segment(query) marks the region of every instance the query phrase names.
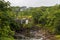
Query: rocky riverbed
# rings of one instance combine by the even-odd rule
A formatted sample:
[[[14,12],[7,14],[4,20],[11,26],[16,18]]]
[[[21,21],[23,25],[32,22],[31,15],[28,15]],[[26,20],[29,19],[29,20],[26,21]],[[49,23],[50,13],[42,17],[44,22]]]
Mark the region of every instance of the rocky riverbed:
[[[27,35],[28,34],[24,32],[24,34],[16,33],[15,34],[15,39],[18,40],[55,40],[54,35],[49,33],[48,31],[42,30],[36,30],[38,31],[34,30],[30,30],[29,34]]]

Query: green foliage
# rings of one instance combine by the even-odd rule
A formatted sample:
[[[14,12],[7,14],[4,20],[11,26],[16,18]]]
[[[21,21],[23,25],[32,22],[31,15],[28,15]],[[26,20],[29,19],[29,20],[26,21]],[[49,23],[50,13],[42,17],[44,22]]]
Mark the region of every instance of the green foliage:
[[[32,7],[32,8],[28,8],[29,9],[23,10],[23,11],[20,11],[20,9],[19,8],[21,7],[16,7],[16,8],[15,7],[10,7],[10,3],[9,2],[6,2],[3,0],[0,1],[0,40],[14,40],[13,36],[14,36],[14,31],[16,31],[24,28],[27,28],[29,29],[33,27],[36,26],[41,28],[44,28],[47,29],[50,33],[56,33],[56,34],[60,34],[60,5],[51,6],[51,7],[44,7],[43,5],[42,7],[36,7],[34,8]],[[29,20],[29,23],[28,24],[22,24],[20,23],[22,18],[25,18]],[[31,18],[28,17],[31,16]],[[19,11],[17,12],[17,10]],[[17,8],[18,8],[18,9]],[[19,10],[18,9],[19,9]]]
[[[10,3],[8,2],[3,1],[5,0],[0,0],[0,11],[5,11],[9,9]]]
[[[3,26],[5,27],[0,27],[0,40],[9,40],[7,39],[12,40],[13,40],[13,37],[12,37],[14,34],[13,30],[12,32],[9,26]]]
[[[0,37],[0,40],[15,40],[13,38],[5,37]]]
[[[0,40],[13,40],[14,30],[13,32],[10,28],[10,21],[12,21],[12,20],[11,16],[10,18],[7,12],[9,10],[8,6],[9,8],[9,4],[3,0],[1,0],[0,3]]]
[[[60,10],[59,10],[55,12],[55,16],[56,16],[55,20],[54,25],[56,29],[56,33],[59,34],[60,34]]]
[[[48,30],[52,33],[56,33],[60,34],[60,26],[59,28],[60,24],[60,8],[59,10],[60,6],[60,5],[54,5],[56,6],[47,7],[41,6],[43,7],[37,7],[35,8],[31,7],[33,8],[28,8],[27,10],[20,12],[20,16],[24,16],[25,14],[26,16],[31,15],[33,17],[31,18],[33,23],[32,24],[30,23],[27,25],[24,24],[25,27],[29,27],[27,26],[31,27],[30,24],[33,26],[34,24],[34,26],[39,25],[44,28]],[[21,15],[21,14],[22,14],[23,15]]]

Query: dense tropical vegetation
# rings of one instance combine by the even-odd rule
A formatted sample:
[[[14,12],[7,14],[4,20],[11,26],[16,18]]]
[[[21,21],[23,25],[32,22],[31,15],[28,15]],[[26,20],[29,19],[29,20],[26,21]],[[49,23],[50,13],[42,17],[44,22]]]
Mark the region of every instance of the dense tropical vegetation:
[[[8,2],[3,1],[5,0],[0,0],[0,40],[14,40],[14,35],[15,33],[20,31],[23,30],[24,33],[24,30],[28,30],[29,33],[29,30],[35,30],[34,29],[33,27],[38,27],[36,28],[35,29],[40,29],[38,28],[45,29],[46,32],[48,30],[49,33],[54,35],[58,35],[60,38],[59,34],[60,36],[60,5],[56,4],[58,5],[46,7],[45,6],[37,7],[32,7],[23,9],[25,8],[23,7],[17,7],[19,6],[14,7],[10,6],[10,3]],[[20,20],[23,18],[27,18],[29,21],[29,23],[27,24],[23,23],[22,25]],[[22,32],[20,32],[20,33],[21,33]],[[32,29],[32,28],[33,28],[33,29]]]

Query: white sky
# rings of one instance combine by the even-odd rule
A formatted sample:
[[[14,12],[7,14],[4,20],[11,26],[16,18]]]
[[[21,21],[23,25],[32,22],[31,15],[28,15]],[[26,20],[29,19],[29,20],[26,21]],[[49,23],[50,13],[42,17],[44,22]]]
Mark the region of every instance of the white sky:
[[[56,4],[60,4],[60,0],[6,0],[4,1],[9,1],[10,2],[12,6],[22,6],[33,7],[46,6],[51,6]]]

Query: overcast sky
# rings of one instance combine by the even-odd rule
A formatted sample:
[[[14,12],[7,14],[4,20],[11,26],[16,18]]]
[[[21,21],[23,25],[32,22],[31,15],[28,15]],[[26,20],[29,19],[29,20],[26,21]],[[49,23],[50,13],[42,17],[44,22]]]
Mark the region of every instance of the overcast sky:
[[[6,0],[4,1],[9,1],[10,2],[12,6],[22,6],[33,7],[46,6],[51,6],[56,4],[60,4],[60,0]]]

